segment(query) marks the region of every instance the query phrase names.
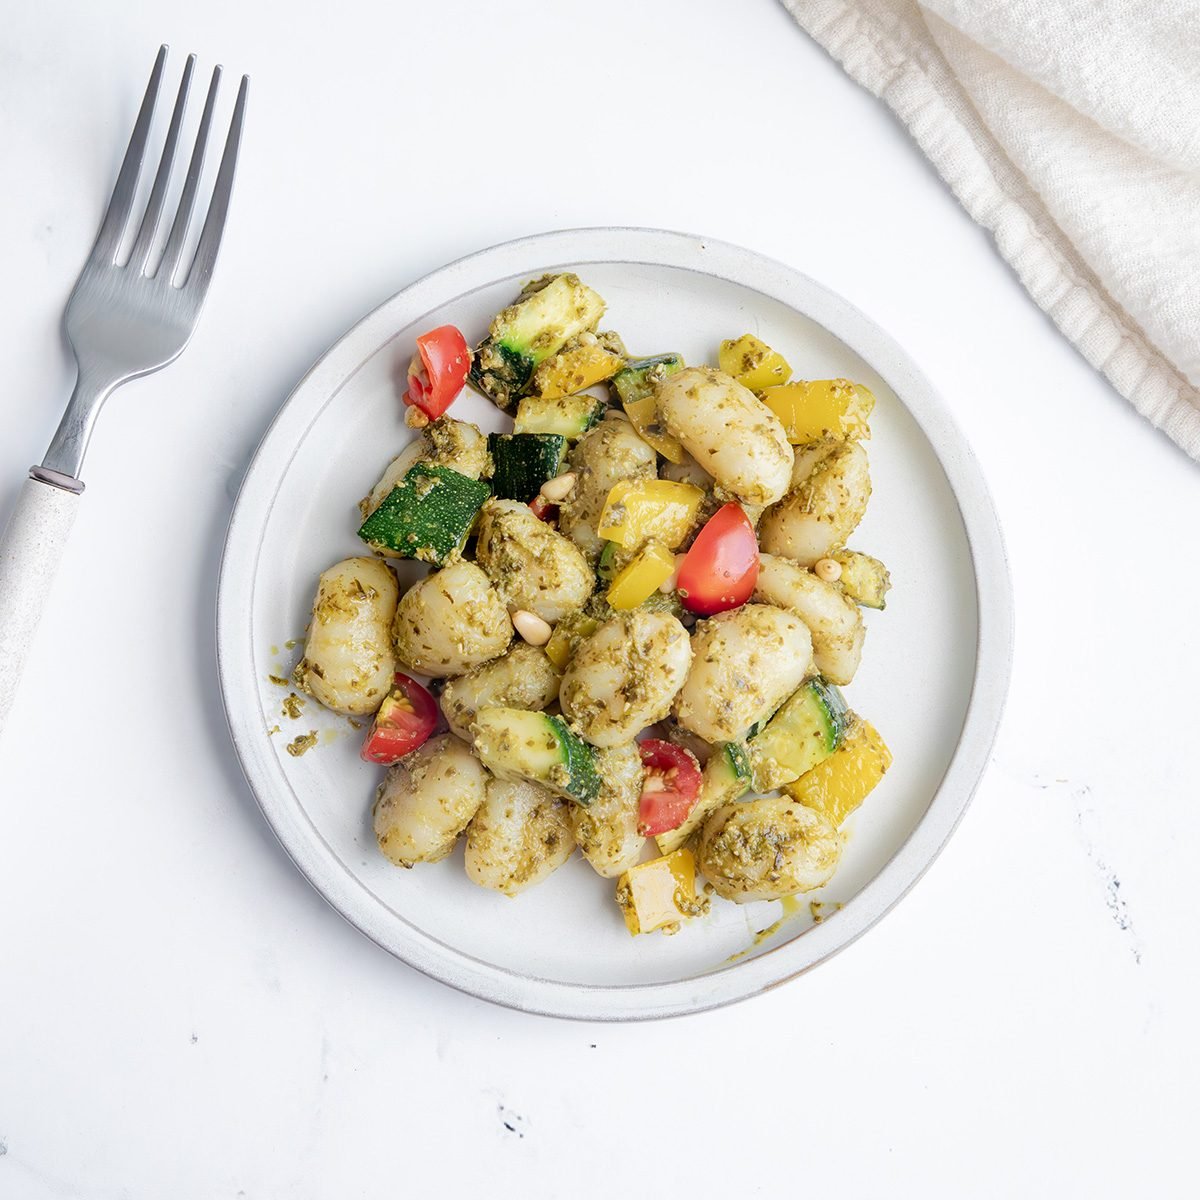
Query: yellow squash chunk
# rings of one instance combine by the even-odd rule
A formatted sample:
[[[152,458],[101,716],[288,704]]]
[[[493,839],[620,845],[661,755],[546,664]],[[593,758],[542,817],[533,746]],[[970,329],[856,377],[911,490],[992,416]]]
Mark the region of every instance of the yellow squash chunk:
[[[783,422],[788,441],[794,445],[800,445],[828,438],[857,439],[870,437],[868,420],[876,401],[870,389],[844,379],[799,381],[765,389],[760,398]]]
[[[580,612],[569,615],[558,623],[544,648],[544,652],[556,671],[563,672],[574,654],[579,643],[599,627],[599,621]]]
[[[882,562],[868,555],[844,549],[833,554],[832,558],[842,567],[840,582],[844,593],[861,606],[880,610],[886,608],[886,594],[891,588],[890,573]]]
[[[675,555],[661,542],[650,540],[615,576],[607,594],[607,602],[613,609],[627,611],[636,608],[648,598],[675,572]]]
[[[589,387],[609,379],[624,366],[624,358],[591,336],[589,340],[573,341],[539,366],[533,374],[531,385],[532,393],[546,399],[554,399],[575,394]]]
[[[822,812],[835,826],[839,826],[862,802],[880,781],[892,762],[892,756],[879,734],[869,722],[859,719],[844,736],[840,747],[830,756],[796,780],[785,785],[785,790],[795,799],[806,806]]]
[[[687,456],[680,442],[668,433],[659,420],[656,400],[653,394],[624,404],[624,409],[638,435],[658,453],[672,463],[678,465],[684,462]]]
[[[733,377],[736,381],[752,391],[760,392],[769,387],[786,383],[791,374],[791,368],[782,356],[753,335],[745,334],[734,340],[726,340],[721,343],[718,355],[718,366],[721,371]]]
[[[672,550],[681,543],[694,525],[697,513],[705,495],[703,490],[690,484],[651,479],[619,482],[610,490],[599,522],[598,531],[599,537],[616,542],[626,549],[636,549],[651,538],[656,540]]]
[[[681,921],[695,915],[704,909],[705,903],[697,898],[695,887],[695,862],[692,852],[685,847],[670,854],[632,867],[618,881],[616,896],[631,934],[648,933],[660,928],[677,926]]]

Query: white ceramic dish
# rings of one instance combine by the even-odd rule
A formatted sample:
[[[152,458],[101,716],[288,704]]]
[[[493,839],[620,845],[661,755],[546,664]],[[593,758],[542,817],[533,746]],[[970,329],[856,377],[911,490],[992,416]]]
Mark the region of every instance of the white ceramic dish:
[[[626,1020],[689,1013],[745,998],[805,971],[853,941],[896,903],[928,867],[956,826],[985,767],[1009,679],[1012,598],[1002,542],[990,500],[974,459],[928,383],[894,342],[847,302],[790,268],[737,247],[689,235],[642,229],[591,229],[551,233],[504,244],[450,264],[399,293],[353,328],[307,375],[281,409],[248,470],[228,532],[217,604],[219,667],[229,725],[246,776],[275,834],[312,885],[353,925],[399,958],[439,980],[486,999],[533,1012],[579,1018]],[[878,396],[870,448],[875,496],[853,544],[887,561],[895,584],[885,613],[871,613],[863,668],[847,692],[852,706],[875,722],[894,752],[896,764],[856,817],[846,855],[832,882],[786,914],[779,902],[736,906],[717,901],[710,916],[690,923],[675,937],[627,935],[612,889],[576,857],[544,884],[513,900],[479,889],[464,876],[460,851],[441,864],[402,872],[376,850],[368,813],[380,770],[358,761],[360,734],[310,701],[298,721],[280,713],[286,692],[268,678],[286,675],[300,652],[285,643],[302,637],[317,574],[334,560],[360,552],[355,505],[410,436],[396,394],[418,333],[443,322],[457,323],[474,340],[528,277],[574,269],[609,301],[604,327],[618,330],[635,353],[679,350],[690,363],[712,360],[719,340],[750,331],[782,350],[801,377],[849,376],[866,382]],[[491,405],[469,391],[455,404],[454,415],[494,430],[503,423]],[[319,745],[300,758],[284,752],[290,738],[318,730]],[[808,900],[822,904],[815,923]]]

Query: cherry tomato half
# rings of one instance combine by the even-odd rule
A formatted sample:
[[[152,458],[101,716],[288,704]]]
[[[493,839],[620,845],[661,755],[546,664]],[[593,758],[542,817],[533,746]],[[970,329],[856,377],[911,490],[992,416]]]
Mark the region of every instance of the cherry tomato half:
[[[759,554],[756,533],[746,514],[738,504],[730,503],[719,509],[706,523],[687,552],[678,574],[677,595],[687,609],[700,615],[712,615],[744,604],[753,592],[759,574]]]
[[[695,756],[683,748],[659,739],[648,739],[639,743],[639,750],[646,772],[639,807],[639,831],[646,836],[655,836],[677,828],[685,821],[695,805],[701,785],[701,771]]]
[[[428,739],[436,725],[438,709],[435,699],[426,688],[403,673],[396,672],[394,679],[394,686],[378,711],[361,751],[362,760],[382,765],[391,765],[421,745]]]
[[[471,354],[464,336],[454,325],[443,325],[416,338],[419,361],[416,356],[409,368],[407,393],[404,398],[405,404],[417,406],[432,420],[442,416],[465,385],[471,362]]]

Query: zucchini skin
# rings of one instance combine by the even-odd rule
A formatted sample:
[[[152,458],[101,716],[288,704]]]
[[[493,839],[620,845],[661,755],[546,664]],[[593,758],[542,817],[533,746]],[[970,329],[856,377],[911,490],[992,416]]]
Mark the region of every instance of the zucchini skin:
[[[544,785],[558,794],[583,806],[589,806],[599,796],[602,784],[591,747],[575,734],[561,717],[539,712],[490,705],[479,712],[472,730],[475,749],[486,766],[499,777],[520,777]],[[522,729],[525,736],[548,734],[553,746],[544,748],[554,757],[552,762],[533,759],[514,745],[513,739],[522,737]]]
[[[562,434],[515,433],[511,434],[489,434],[488,446],[493,462],[492,490],[496,498],[515,500],[527,504],[537,496],[543,484],[559,474],[566,449],[566,439]]]
[[[577,440],[600,421],[607,410],[606,401],[585,394],[551,398],[532,395],[522,397],[518,406],[514,432],[559,434],[571,441]]]
[[[568,273],[539,280],[525,289],[515,303],[501,311],[492,321],[488,336],[476,350],[469,375],[472,385],[495,402],[503,411],[509,411],[528,389],[534,370],[578,334],[595,328],[606,310],[604,300],[572,274]]]
[[[785,702],[760,732],[756,733],[747,744],[753,776],[754,791],[771,791],[801,776],[836,750],[854,718],[839,688],[819,676],[806,683]]]
[[[474,355],[468,378],[474,388],[491,399],[502,410],[507,412],[513,409],[529,383],[536,365],[532,358],[488,337],[478,346]]]
[[[631,361],[613,376],[610,382],[622,404],[627,405],[649,397],[660,380],[676,373],[684,367],[683,358],[675,353],[665,353]]]
[[[460,549],[491,490],[487,483],[472,479],[447,467],[417,463],[359,528],[358,535],[364,542],[395,557],[411,558],[441,567]]]
[[[564,720],[557,716],[546,716],[547,720],[557,733],[564,756],[565,780],[550,780],[551,785],[564,793],[577,803],[587,807],[595,801],[601,791],[601,782],[591,747],[569,729]]]

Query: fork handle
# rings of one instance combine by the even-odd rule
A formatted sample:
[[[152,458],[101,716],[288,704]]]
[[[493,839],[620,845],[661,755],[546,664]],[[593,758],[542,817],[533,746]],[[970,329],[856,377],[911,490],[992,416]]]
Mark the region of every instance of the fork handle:
[[[16,693],[23,669],[77,512],[79,496],[76,492],[31,477],[26,481],[0,541],[0,734]]]

